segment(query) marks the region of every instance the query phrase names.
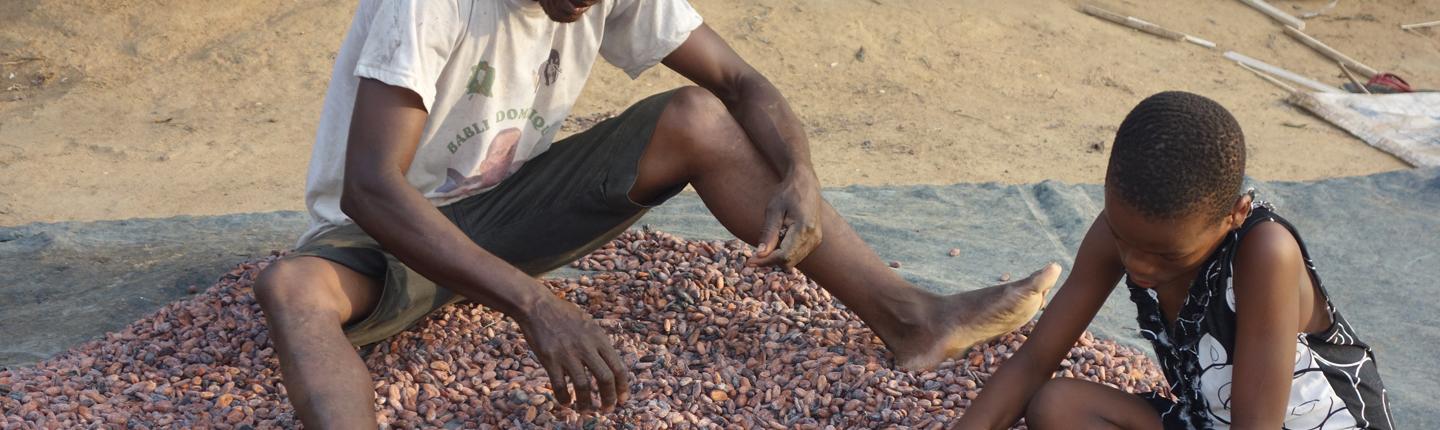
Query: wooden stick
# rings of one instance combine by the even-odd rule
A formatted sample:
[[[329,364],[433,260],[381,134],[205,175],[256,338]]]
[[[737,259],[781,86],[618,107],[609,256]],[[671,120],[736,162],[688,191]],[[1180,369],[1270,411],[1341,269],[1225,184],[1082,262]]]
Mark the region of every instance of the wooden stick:
[[[1297,92],[1297,89],[1274,77],[1248,66],[1243,63],[1237,62],[1237,65],[1245,69],[1250,71],[1260,77],[1283,89],[1292,94]]]
[[[1144,32],[1164,38],[1178,41],[1184,39],[1184,34],[1166,29],[1154,24],[1128,16],[1124,16],[1089,4],[1083,4],[1081,7],[1082,12],[1100,18]]]
[[[1357,78],[1343,62],[1337,62],[1342,71],[1351,82],[1353,84],[1360,88],[1365,94],[1372,94],[1370,90]]]
[[[1252,7],[1269,16],[1273,19],[1285,25],[1291,26],[1302,30],[1306,27],[1304,21],[1294,17],[1267,3],[1263,0],[1240,0],[1244,3]]]
[[[42,60],[42,58],[36,57],[23,57],[13,61],[11,61],[0,63],[0,66],[5,66],[12,65],[21,64],[29,62]]]
[[[1190,35],[1186,34],[1185,37],[1185,41],[1204,47],[1210,49],[1215,49],[1217,45],[1213,42]]]
[[[1244,55],[1233,51],[1229,51],[1224,54],[1224,57],[1253,68],[1272,74],[1313,90],[1322,92],[1341,93],[1346,93],[1345,91],[1325,84],[1284,69]]]
[[[1147,33],[1164,38],[1179,41],[1186,41],[1204,47],[1213,49],[1215,44],[1207,40],[1174,31],[1135,17],[1122,15],[1088,4],[1082,4],[1081,9],[1084,13]]]
[[[1286,34],[1333,60],[1341,63],[1357,71],[1368,79],[1379,73],[1376,70],[1351,58],[1318,40],[1293,27],[1286,26],[1284,30]]]
[[[1421,22],[1422,23],[1406,24],[1400,25],[1401,30],[1412,30],[1417,28],[1421,28],[1435,26],[1440,26],[1440,20],[1435,20],[1437,21]]]
[[[1297,15],[1302,19],[1307,19],[1319,16],[1334,8],[1338,3],[1339,0],[1331,0],[1328,4],[1316,10],[1307,12],[1303,12]]]

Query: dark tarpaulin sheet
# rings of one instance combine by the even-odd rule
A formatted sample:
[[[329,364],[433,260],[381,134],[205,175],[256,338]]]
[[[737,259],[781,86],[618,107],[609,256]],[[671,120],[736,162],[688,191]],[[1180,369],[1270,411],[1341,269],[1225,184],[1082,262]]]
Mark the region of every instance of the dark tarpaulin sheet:
[[[206,287],[233,263],[277,249],[288,248],[305,226],[305,215],[294,212],[79,223],[34,224],[0,229],[0,340],[0,366],[28,364],[127,324],[184,295],[188,286]],[[1334,302],[1376,351],[1398,424],[1408,428],[1440,428],[1440,412],[1431,403],[1440,396],[1440,325],[1440,301],[1435,294],[1440,281],[1440,169],[1432,168],[1312,182],[1252,182],[1262,199],[1270,201],[1300,229]],[[939,291],[957,291],[996,283],[1003,272],[1019,278],[1053,260],[1069,268],[1084,233],[1103,205],[1101,186],[1046,182],[1026,185],[962,184],[943,186],[853,187],[827,189],[825,195],[885,261],[901,261],[900,273],[923,287]],[[647,215],[639,224],[695,239],[730,239],[693,193],[685,193]],[[1095,333],[1148,349],[1135,333],[1134,307],[1119,287],[1090,327]],[[962,250],[958,257],[947,256],[951,247]]]

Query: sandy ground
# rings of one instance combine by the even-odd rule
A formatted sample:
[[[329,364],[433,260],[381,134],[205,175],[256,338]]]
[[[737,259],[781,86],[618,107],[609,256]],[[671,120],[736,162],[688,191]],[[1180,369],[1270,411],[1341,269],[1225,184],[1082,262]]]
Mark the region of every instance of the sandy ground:
[[[1406,168],[1403,163],[1282,102],[1282,92],[1206,50],[1137,33],[1078,13],[1074,1],[1023,0],[998,4],[975,0],[733,0],[695,3],[708,22],[787,95],[808,126],[818,173],[827,185],[1059,180],[1094,183],[1102,179],[1107,147],[1115,127],[1132,105],[1153,92],[1177,88],[1211,96],[1233,110],[1246,130],[1251,148],[1250,174],[1260,179],[1307,179],[1364,174]],[[302,209],[304,171],[331,64],[356,2],[311,0],[240,0],[228,2],[8,0],[0,3],[0,172],[0,224]],[[1374,67],[1399,73],[1418,87],[1440,88],[1440,28],[1403,33],[1396,24],[1440,19],[1440,4],[1429,0],[1346,1],[1308,22],[1308,32]],[[1338,85],[1343,78],[1332,63],[1282,34],[1270,20],[1238,2],[1105,0],[1108,7],[1216,41],[1223,46]],[[613,67],[600,67],[574,113],[581,116],[619,110],[643,96],[682,84],[682,79],[659,68],[632,83]],[[1290,11],[1320,9],[1327,0],[1276,1]]]

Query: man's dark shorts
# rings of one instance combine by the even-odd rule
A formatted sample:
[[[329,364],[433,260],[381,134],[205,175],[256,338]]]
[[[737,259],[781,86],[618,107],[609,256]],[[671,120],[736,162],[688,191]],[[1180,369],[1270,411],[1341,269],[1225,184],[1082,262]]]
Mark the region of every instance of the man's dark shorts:
[[[618,236],[649,209],[683,190],[682,185],[645,204],[633,202],[628,195],[637,177],[639,162],[673,91],[648,97],[614,118],[602,122],[583,132],[561,140],[489,191],[440,207],[440,211],[480,246],[534,277],[568,264]],[[376,343],[402,331],[440,307],[464,298],[408,269],[356,225],[350,224],[321,234],[293,251],[287,258],[314,256],[331,260],[385,283],[381,297],[372,314],[343,328],[349,340],[354,346]]]

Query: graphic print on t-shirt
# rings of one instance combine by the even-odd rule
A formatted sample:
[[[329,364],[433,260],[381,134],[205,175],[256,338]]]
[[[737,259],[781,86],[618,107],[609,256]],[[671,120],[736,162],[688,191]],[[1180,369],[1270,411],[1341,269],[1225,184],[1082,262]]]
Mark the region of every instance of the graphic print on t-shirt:
[[[472,68],[472,74],[467,87],[466,94],[472,98],[476,93],[486,97],[492,97],[492,89],[495,78],[495,69],[486,61],[481,60],[477,65]]]
[[[516,162],[516,154],[522,140],[540,140],[554,132],[555,124],[551,124],[540,111],[533,108],[518,109],[502,109],[496,112],[493,123],[487,118],[461,128],[446,146],[452,158],[443,182],[434,192],[443,195],[455,195],[491,188],[520,168],[524,161]],[[471,69],[472,73],[465,89],[465,96],[472,99],[477,94],[491,98],[495,97],[493,90],[498,80],[502,87],[513,81],[513,77],[500,77],[501,72],[487,61],[481,61]],[[471,173],[475,176],[468,176],[462,163],[466,156],[459,153],[472,138],[479,137],[495,123],[522,121],[520,126],[503,129],[493,137],[477,167]],[[561,53],[555,49],[549,49],[549,53],[542,60],[532,76],[534,90],[537,94],[542,85],[547,88],[554,86],[558,81],[560,73]],[[540,136],[525,137],[526,128],[533,128]]]
[[[509,128],[499,132],[493,139],[482,162],[478,167],[479,175],[468,177],[453,168],[447,169],[445,182],[435,192],[446,193],[459,189],[485,189],[497,184],[519,168],[514,162],[515,153],[522,134],[518,128]]]
[[[547,87],[554,85],[558,78],[560,71],[560,54],[556,49],[551,49],[548,57],[539,67],[537,71],[535,89],[537,92],[542,84]]]

